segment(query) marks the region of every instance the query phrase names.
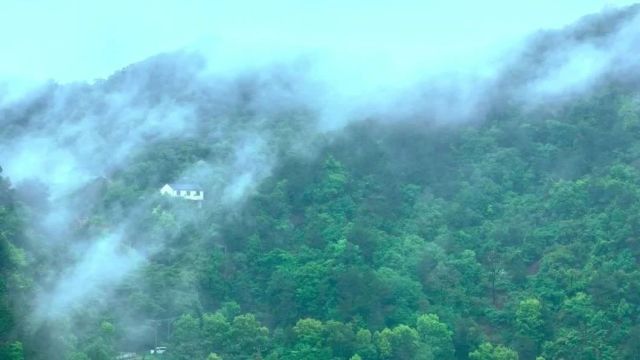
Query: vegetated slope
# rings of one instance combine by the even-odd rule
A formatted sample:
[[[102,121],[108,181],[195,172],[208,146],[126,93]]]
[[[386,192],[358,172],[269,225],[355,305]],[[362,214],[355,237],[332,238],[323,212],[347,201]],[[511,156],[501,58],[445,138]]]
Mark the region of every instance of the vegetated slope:
[[[177,226],[193,209],[180,210],[159,198],[154,212],[131,227],[149,232],[165,226],[173,230],[168,248],[154,256],[144,270],[124,286],[95,320],[114,318],[113,326],[131,327],[122,319],[171,319],[170,336],[161,335],[175,358],[202,358],[213,352],[230,359],[260,355],[266,358],[349,358],[356,354],[370,359],[465,358],[470,353],[510,351],[481,344],[485,342],[507,346],[524,358],[630,358],[637,352],[640,273],[637,264],[639,252],[640,176],[640,94],[637,90],[608,87],[551,113],[501,114],[480,125],[430,126],[423,123],[359,122],[325,144],[316,159],[285,158],[241,210],[216,216],[223,219],[213,230],[199,223]],[[151,347],[153,331],[140,330],[138,341]],[[156,149],[146,156],[147,161],[162,163],[166,156]],[[108,187],[104,197],[130,202],[129,193],[113,194]],[[84,352],[93,351],[90,338],[77,343]],[[168,146],[178,153],[194,155],[177,143]],[[157,326],[167,331],[168,320]]]
[[[5,139],[27,133],[36,120],[55,130],[63,126],[49,121],[86,124],[85,129],[97,129],[105,144],[113,145],[126,138],[117,112],[100,112],[115,106],[93,101],[123,92],[137,94],[125,102],[148,110],[183,101],[196,118],[196,129],[145,138],[154,126],[149,124],[117,162],[102,153],[104,176],[57,200],[73,206],[78,216],[62,241],[44,247],[39,241],[52,231],[18,219],[34,219],[57,205],[29,195],[35,184],[10,187],[0,183],[0,269],[6,282],[0,290],[0,322],[4,354],[10,359],[21,359],[23,341],[27,359],[110,359],[125,351],[145,352],[160,343],[169,347],[165,357],[172,359],[536,359],[607,359],[634,358],[640,349],[640,272],[638,268],[640,214],[640,89],[636,77],[606,74],[590,90],[544,107],[527,106],[505,94],[492,98],[485,119],[466,123],[434,124],[427,119],[376,119],[357,121],[334,133],[317,134],[308,129],[316,119],[298,103],[271,113],[254,90],[255,81],[228,84],[218,93],[200,77],[166,64],[194,63],[163,56],[81,91],[71,87],[57,112],[47,110],[61,93],[55,89],[32,102],[5,113]],[[118,230],[126,240],[119,245],[121,252],[140,251],[147,260],[109,290],[98,293],[62,317],[33,320],[30,293],[50,285],[46,280],[74,260],[64,249],[99,239]],[[225,203],[235,177],[251,166],[238,149],[255,139],[246,133],[261,134],[259,152],[270,155],[247,158],[272,163],[258,178],[260,185],[245,198]],[[201,208],[156,195],[162,183],[181,179],[185,173],[199,180],[212,197]],[[302,132],[313,142],[313,152],[293,151]],[[230,89],[244,89],[231,101],[221,95]],[[587,39],[608,32],[585,32]],[[277,81],[279,88],[289,88],[289,81]]]
[[[26,285],[21,273],[25,264],[25,254],[20,248],[24,242],[23,226],[15,199],[12,195],[8,183],[0,177],[0,358],[9,359],[20,359],[23,355],[23,348],[16,330],[18,326],[16,317],[13,311],[17,304],[11,294],[21,287]]]
[[[170,344],[174,358],[198,358],[214,352],[225,358],[244,358],[255,354],[275,358],[349,358],[356,354],[371,359],[464,358],[470,353],[510,351],[482,343],[508,346],[524,358],[628,358],[636,354],[640,276],[638,269],[639,184],[640,106],[638,90],[608,87],[552,112],[496,114],[491,120],[478,125],[430,126],[423,123],[359,122],[325,144],[316,159],[285,158],[241,211],[223,215],[223,223],[208,233],[198,226],[184,226],[174,235],[170,248],[154,257],[148,269],[121,294],[115,313],[128,313],[127,318],[152,319],[174,318],[170,336],[161,338]],[[152,229],[185,216],[166,203],[162,215],[149,219]]]
[[[435,128],[418,124],[359,124],[326,148],[318,163],[286,162],[246,209],[247,214],[228,224],[221,236],[229,253],[214,257],[214,265],[208,272],[203,293],[212,294],[213,305],[232,298],[272,327],[304,326],[298,319],[311,318],[326,322],[319,327],[321,341],[311,342],[295,330],[286,348],[308,349],[335,354],[362,352],[355,337],[340,346],[331,343],[336,319],[356,334],[362,328],[372,331],[378,358],[417,358],[433,347],[434,335],[421,333],[419,315],[425,313],[437,314],[452,332],[446,356],[463,358],[486,340],[516,349],[522,358],[629,358],[637,351],[638,281],[639,171],[638,167],[639,111],[638,94],[609,89],[569,105],[557,113],[501,117],[478,126]]]

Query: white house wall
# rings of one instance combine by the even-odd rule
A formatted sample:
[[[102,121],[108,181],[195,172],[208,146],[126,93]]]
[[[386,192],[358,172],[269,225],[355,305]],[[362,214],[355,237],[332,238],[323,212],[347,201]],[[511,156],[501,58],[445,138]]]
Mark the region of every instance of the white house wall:
[[[167,184],[160,189],[161,195],[166,195],[174,197],[180,197],[188,200],[199,201],[204,200],[204,192],[199,190],[177,190],[173,189],[170,185]]]

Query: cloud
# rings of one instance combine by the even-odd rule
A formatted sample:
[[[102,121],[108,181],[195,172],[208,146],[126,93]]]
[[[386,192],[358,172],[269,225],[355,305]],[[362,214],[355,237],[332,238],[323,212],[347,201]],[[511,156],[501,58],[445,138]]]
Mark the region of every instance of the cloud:
[[[604,3],[595,1],[539,2],[524,4],[496,0],[482,3],[399,1],[312,2],[277,1],[266,3],[249,2],[159,1],[151,7],[141,2],[22,1],[8,0],[6,11],[0,13],[0,43],[5,55],[0,61],[0,134],[0,162],[14,183],[36,179],[48,188],[52,205],[47,215],[35,220],[61,243],[79,243],[69,232],[52,229],[69,229],[86,208],[68,199],[96,179],[126,168],[151,142],[205,140],[219,155],[189,165],[175,178],[195,179],[208,185],[206,197],[221,207],[236,207],[267,177],[282,151],[309,149],[315,137],[362,119],[375,118],[381,121],[412,119],[446,122],[481,120],[496,100],[515,99],[536,104],[551,97],[582,92],[607,74],[624,73],[637,62],[638,17],[604,36],[587,35],[578,38],[571,28],[522,40],[523,35],[538,28],[563,26],[586,12],[600,9]],[[68,259],[38,294],[37,317],[50,318],[69,315],[69,309],[108,292],[161,248],[171,237],[163,233],[154,243],[133,248],[126,246],[128,233],[118,227],[62,253]],[[142,201],[129,209],[123,209],[122,219],[152,212],[149,201]],[[54,79],[33,91],[33,80]],[[27,15],[36,27],[22,26]]]
[[[38,321],[57,319],[72,315],[75,309],[99,298],[103,305],[119,282],[143,265],[147,259],[161,252],[175,237],[175,231],[157,231],[150,234],[138,228],[135,219],[144,219],[152,214],[157,203],[154,198],[160,185],[155,178],[133,204],[113,216],[122,223],[109,225],[95,234],[72,230],[92,215],[91,210],[102,197],[89,196],[90,188],[113,181],[112,174],[136,165],[137,156],[149,152],[149,146],[162,143],[206,143],[213,155],[180,165],[181,171],[168,180],[195,180],[205,186],[206,197],[212,208],[235,209],[270,172],[278,149],[284,146],[274,132],[295,129],[294,122],[280,122],[280,116],[298,105],[292,103],[291,79],[276,72],[265,72],[258,76],[238,74],[232,77],[223,77],[207,72],[199,55],[179,52],[157,56],[124,69],[108,79],[91,84],[50,84],[27,96],[0,106],[4,126],[0,130],[0,159],[6,174],[17,184],[42,184],[45,205],[25,219],[38,232],[37,259],[48,264],[52,275],[36,279],[38,285],[34,291],[35,315]],[[197,216],[209,217],[209,213],[184,211],[176,205],[180,225],[205,221]],[[298,134],[281,138],[290,143],[297,142]],[[49,257],[54,253],[65,261],[53,262]],[[143,174],[152,178],[156,168]],[[29,195],[26,188],[18,193]]]
[[[69,266],[60,273],[52,288],[41,295],[34,313],[34,319],[40,321],[47,319],[56,319],[78,309],[87,299],[105,303],[111,294],[107,291],[122,280],[133,270],[139,267],[144,261],[144,257],[134,249],[125,245],[121,234],[113,233],[90,243],[86,246],[76,245]]]
[[[634,11],[609,11],[600,16],[589,16],[562,32],[541,32],[531,38],[511,64],[511,69],[518,68],[517,72],[524,76],[519,81],[517,92],[522,101],[538,104],[551,100],[566,100],[585,93],[592,89],[605,79],[618,81],[633,78],[632,74],[639,70],[637,50],[640,46],[640,35],[636,30],[640,25],[640,14],[636,6]]]

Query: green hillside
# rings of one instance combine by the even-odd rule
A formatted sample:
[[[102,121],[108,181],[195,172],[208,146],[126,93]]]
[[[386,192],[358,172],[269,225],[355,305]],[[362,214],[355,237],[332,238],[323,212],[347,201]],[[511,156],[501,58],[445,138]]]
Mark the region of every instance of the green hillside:
[[[209,360],[389,360],[636,359],[640,357],[640,84],[637,73],[606,72],[583,88],[562,97],[526,99],[529,89],[557,59],[550,52],[580,41],[607,42],[619,23],[635,15],[630,9],[604,18],[588,19],[569,29],[534,36],[530,52],[524,52],[486,92],[472,114],[449,121],[420,100],[413,109],[363,116],[320,131],[324,117],[297,95],[305,90],[305,78],[278,68],[217,82],[200,75],[199,60],[179,71],[188,54],[162,54],[93,84],[48,85],[30,99],[0,110],[0,140],[35,151],[27,166],[40,166],[47,179],[14,179],[0,172],[0,360],[101,360],[124,359]],[[202,203],[160,195],[163,184],[192,181],[205,191]],[[52,142],[65,148],[59,158],[63,170],[32,159],[47,153]],[[165,112],[191,121],[184,124],[157,115]],[[51,142],[41,141],[47,133],[55,134]],[[167,351],[151,354],[156,347]]]

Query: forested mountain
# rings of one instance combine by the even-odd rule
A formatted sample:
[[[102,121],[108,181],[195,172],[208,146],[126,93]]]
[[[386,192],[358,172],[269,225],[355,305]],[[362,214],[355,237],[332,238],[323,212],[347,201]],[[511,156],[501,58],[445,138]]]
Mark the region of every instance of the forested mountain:
[[[620,55],[638,45],[637,8],[630,8],[587,18],[567,29],[536,34],[496,77],[481,84],[470,115],[451,106],[452,121],[429,105],[428,83],[415,86],[411,111],[398,108],[400,114],[353,112],[350,119],[325,129],[318,85],[304,75],[305,65],[280,65],[232,76],[209,75],[204,58],[187,52],[159,55],[92,84],[50,84],[25,98],[0,107],[0,151],[5,154],[0,189],[0,359],[139,359],[342,359],[349,360],[424,359],[637,359],[640,355],[640,81],[636,54]],[[592,75],[566,79],[567,70],[584,48],[606,56]],[[195,182],[206,192],[203,204],[159,194],[164,183]],[[167,348],[163,354],[148,353],[159,346]]]

